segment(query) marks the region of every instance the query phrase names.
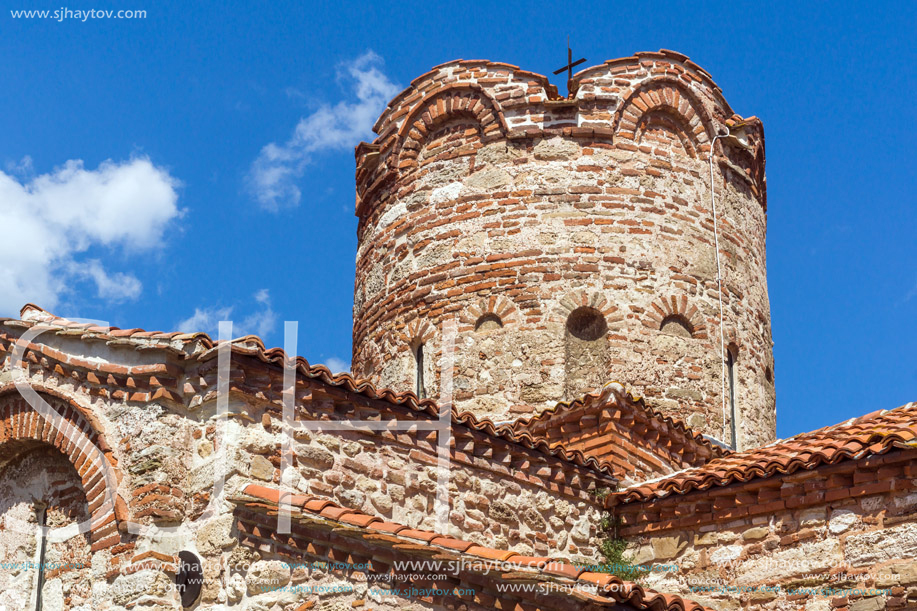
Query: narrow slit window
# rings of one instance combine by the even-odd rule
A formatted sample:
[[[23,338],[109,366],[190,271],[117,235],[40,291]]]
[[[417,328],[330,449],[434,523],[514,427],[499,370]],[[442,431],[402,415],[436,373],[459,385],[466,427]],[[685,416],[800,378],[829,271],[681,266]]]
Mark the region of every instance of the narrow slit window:
[[[423,344],[419,344],[415,352],[416,368],[416,373],[415,377],[416,381],[416,395],[421,399],[425,399],[424,380],[424,356],[423,352],[424,346]]]
[[[735,393],[735,358],[731,349],[727,349],[727,365],[728,387],[728,400],[730,411],[731,437],[731,444],[733,449],[737,449],[736,430],[736,416]]]

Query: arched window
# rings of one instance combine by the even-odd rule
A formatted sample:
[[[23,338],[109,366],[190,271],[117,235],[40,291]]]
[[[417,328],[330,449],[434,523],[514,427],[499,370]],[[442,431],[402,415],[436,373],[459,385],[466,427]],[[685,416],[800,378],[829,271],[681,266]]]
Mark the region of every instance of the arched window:
[[[660,330],[666,333],[688,338],[693,337],[693,328],[690,322],[683,316],[679,314],[672,314],[664,318],[660,326]]]
[[[496,330],[503,327],[503,323],[501,319],[497,314],[490,312],[479,317],[475,324],[475,332],[484,332]]]
[[[595,341],[604,337],[608,330],[607,323],[602,313],[594,308],[583,306],[571,312],[566,321],[566,328],[569,333],[576,338],[585,341]]]
[[[424,344],[420,343],[415,350],[416,372],[415,376],[416,384],[416,395],[421,399],[425,399],[424,378]]]
[[[602,312],[593,307],[583,306],[571,311],[566,320],[564,337],[565,355],[564,361],[565,375],[565,397],[571,399],[601,386],[605,380],[607,364],[608,325]]]

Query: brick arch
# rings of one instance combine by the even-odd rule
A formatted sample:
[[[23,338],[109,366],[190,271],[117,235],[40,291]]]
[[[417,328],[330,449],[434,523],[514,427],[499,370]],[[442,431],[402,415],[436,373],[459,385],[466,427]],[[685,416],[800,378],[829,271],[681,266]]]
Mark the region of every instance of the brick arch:
[[[605,318],[609,326],[614,322],[624,319],[618,312],[619,308],[610,302],[602,292],[588,289],[577,289],[564,296],[552,310],[547,320],[552,323],[565,324],[570,314],[580,307],[589,307],[599,311]]]
[[[402,169],[409,169],[415,166],[421,150],[427,138],[439,127],[452,120],[462,118],[469,119],[480,126],[483,143],[506,135],[507,129],[504,117],[494,101],[480,88],[468,85],[451,85],[432,92],[423,98],[401,125],[398,135],[399,146],[397,168]]]
[[[652,304],[643,322],[644,326],[654,329],[659,330],[665,320],[674,317],[682,320],[690,325],[690,331],[693,338],[703,339],[707,338],[707,329],[703,317],[695,305],[690,304],[686,295],[676,296],[658,297]]]
[[[700,152],[709,150],[710,136],[708,132],[709,120],[700,102],[678,83],[664,79],[655,79],[641,85],[628,96],[617,113],[614,120],[615,138],[631,140],[639,144],[644,133],[651,126],[661,126],[674,132],[680,140],[687,154],[692,157],[697,157]]]
[[[73,466],[80,478],[90,513],[89,533],[93,552],[111,547],[121,542],[119,531],[126,530],[129,517],[127,505],[115,489],[123,478],[112,448],[105,438],[98,420],[89,412],[64,395],[52,389],[32,386],[38,395],[58,413],[59,421],[47,422],[12,385],[0,388],[0,448],[12,443],[36,442],[53,447],[62,453]],[[100,458],[104,461],[101,466],[92,457]]]
[[[518,310],[512,301],[501,295],[494,295],[471,304],[463,311],[459,319],[460,325],[457,331],[462,332],[474,330],[476,324],[480,318],[489,314],[498,316],[504,327],[518,322]]]
[[[416,318],[407,324],[404,330],[399,336],[403,343],[409,346],[413,351],[420,344],[427,344],[435,335],[435,328],[425,319]]]

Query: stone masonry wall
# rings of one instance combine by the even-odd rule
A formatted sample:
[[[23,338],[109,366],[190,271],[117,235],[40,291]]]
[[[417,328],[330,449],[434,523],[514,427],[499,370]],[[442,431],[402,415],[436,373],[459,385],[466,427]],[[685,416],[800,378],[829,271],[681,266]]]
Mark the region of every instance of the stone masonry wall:
[[[615,487],[615,478],[501,438],[456,423],[452,424],[448,471],[449,535],[519,553],[594,561],[600,544],[598,495]],[[288,484],[295,490],[332,499],[345,506],[416,528],[434,530],[438,474],[436,432],[427,430],[376,431],[300,430],[293,431],[292,452],[295,456],[294,473]],[[239,430],[235,463],[240,465],[240,474],[252,481],[279,483],[284,424],[276,402],[256,402],[244,408],[256,422]],[[365,420],[431,422],[430,415],[379,401],[370,401],[324,385],[308,384],[298,390],[297,420],[322,421]],[[252,371],[248,365],[244,376],[238,376],[241,391],[249,380],[257,380],[263,397],[279,399],[283,381],[280,372]]]
[[[653,562],[672,566],[672,571],[655,571],[644,577],[647,586],[663,591],[680,593],[715,609],[804,609],[808,611],[873,611],[913,608],[917,601],[917,451],[899,450],[887,454],[743,484],[694,492],[654,502],[629,504],[614,508],[624,524],[620,530],[637,564]]]
[[[501,420],[537,412],[617,379],[645,397],[651,405],[707,434],[730,441],[721,400],[720,332],[708,157],[713,136],[732,126],[732,136],[717,141],[715,171],[722,266],[726,341],[737,354],[736,379],[738,446],[749,447],[772,440],[775,433],[773,363],[765,262],[766,198],[761,122],[735,116],[707,74],[684,57],[666,52],[616,60],[582,72],[574,99],[559,99],[545,78],[502,63],[454,62],[435,68],[394,99],[377,124],[378,139],[357,149],[358,252],[354,312],[354,372],[380,385],[408,391],[417,389],[417,349],[423,350],[423,394],[438,398],[446,320],[455,319],[454,402],[457,408]]]
[[[283,436],[284,370],[267,360],[263,347],[242,342],[232,346],[226,404],[218,392],[218,350],[191,344],[168,343],[167,347],[97,335],[97,341],[82,340],[53,327],[35,344],[28,344],[24,354],[26,384],[43,398],[64,422],[40,418],[12,383],[11,348],[22,340],[0,333],[0,461],[18,460],[27,444],[66,456],[77,479],[66,494],[82,493],[92,518],[84,552],[91,556],[91,593],[79,584],[86,570],[50,579],[46,587],[70,596],[63,609],[76,608],[84,595],[95,609],[147,606],[176,609],[174,581],[177,553],[188,550],[204,560],[203,608],[224,604],[235,595],[238,579],[230,566],[253,555],[240,547],[231,498],[250,483],[260,482],[329,498],[344,506],[410,526],[434,530],[437,454],[436,433],[424,427],[438,418],[437,405],[407,396],[357,390],[352,378],[336,378],[311,368],[298,376],[293,406],[296,420],[340,424],[348,420],[397,421],[410,425],[407,429],[295,431]],[[468,417],[454,417],[451,424],[448,533],[459,538],[520,553],[594,563],[600,543],[600,493],[614,488],[618,481],[577,455],[533,443]],[[290,439],[293,459],[290,482],[281,482],[279,467],[284,439]],[[94,447],[115,473],[109,482],[90,458]],[[81,430],[85,438],[76,445],[57,431],[62,425]],[[20,598],[28,592],[28,577],[12,575],[10,584]],[[0,518],[32,512],[27,498],[23,508],[14,503]],[[103,512],[110,493],[116,498],[114,514]],[[35,554],[36,547],[25,545],[14,557]],[[49,559],[60,556],[53,547]]]

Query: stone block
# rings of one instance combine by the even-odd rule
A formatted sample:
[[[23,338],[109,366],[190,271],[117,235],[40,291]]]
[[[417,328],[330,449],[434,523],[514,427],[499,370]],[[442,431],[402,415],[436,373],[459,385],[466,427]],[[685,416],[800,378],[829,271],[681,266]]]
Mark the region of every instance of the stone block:
[[[757,527],[746,530],[742,535],[742,538],[749,541],[758,540],[762,539],[766,537],[770,534],[769,528],[765,527]]]
[[[903,559],[917,557],[917,523],[907,523],[889,528],[855,535],[848,536],[845,542],[845,558],[848,563],[856,567],[871,565],[877,563],[898,558]]]
[[[256,455],[252,457],[250,464],[250,476],[266,481],[273,481],[274,467],[272,463],[264,457],[259,455]]]
[[[849,611],[880,611],[886,608],[884,597],[878,596],[861,599],[853,602],[849,606]]]
[[[266,561],[262,560],[256,562],[251,566],[245,579],[248,594],[252,596],[277,590],[285,586],[289,583],[291,576],[291,570],[288,564],[275,560]]]
[[[652,546],[655,560],[666,560],[678,557],[684,550],[687,546],[687,542],[676,536],[658,537],[652,539]]]

